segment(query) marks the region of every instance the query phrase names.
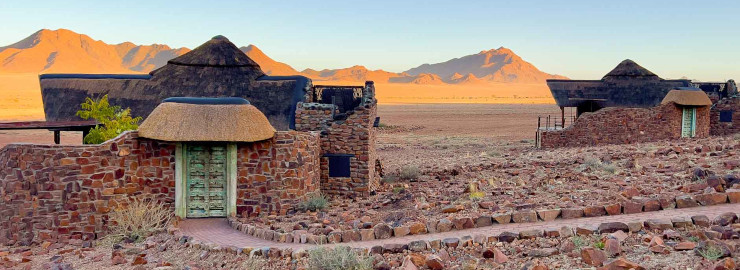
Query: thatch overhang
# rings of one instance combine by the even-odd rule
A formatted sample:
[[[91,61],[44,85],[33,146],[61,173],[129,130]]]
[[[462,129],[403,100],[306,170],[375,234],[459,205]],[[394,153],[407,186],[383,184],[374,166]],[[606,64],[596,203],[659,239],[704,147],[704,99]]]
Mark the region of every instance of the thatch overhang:
[[[547,84],[558,106],[565,107],[577,107],[587,104],[593,104],[598,107],[634,107],[647,108],[659,105],[668,92],[673,89],[691,86],[691,80],[664,80],[645,68],[628,59],[623,61],[601,80],[547,80]]]
[[[699,89],[689,90],[684,90],[676,89],[670,91],[665,97],[660,104],[676,103],[674,104],[685,106],[711,106],[712,102],[708,96],[705,92]]]
[[[180,96],[199,97],[240,97],[250,100],[252,104],[265,114],[272,126],[279,130],[288,130],[295,127],[295,109],[298,102],[305,101],[305,97],[311,86],[311,80],[302,76],[266,76],[256,63],[225,38],[218,36],[191,51],[170,61],[166,65],[153,71],[149,75],[63,74],[49,74],[39,75],[46,121],[71,121],[80,120],[75,114],[87,97],[100,97],[107,94],[111,103],[126,108],[131,108],[132,115],[146,118],[163,99]]]
[[[263,113],[243,99],[237,98],[226,99],[220,98],[176,98],[167,99],[153,110],[149,117],[139,126],[139,136],[157,140],[177,142],[251,142],[260,141],[272,138],[276,132]]]

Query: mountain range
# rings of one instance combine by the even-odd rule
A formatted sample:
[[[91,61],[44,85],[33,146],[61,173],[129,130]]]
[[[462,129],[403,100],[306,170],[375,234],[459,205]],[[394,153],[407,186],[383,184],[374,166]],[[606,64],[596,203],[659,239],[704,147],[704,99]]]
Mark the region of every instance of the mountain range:
[[[43,29],[16,43],[0,48],[0,73],[145,73],[165,65],[170,59],[189,52],[189,48],[172,48],[164,44],[138,45],[128,42],[117,44],[109,44],[66,29],[53,30]],[[289,65],[272,59],[254,45],[239,48],[252,59],[257,62],[267,75],[303,75],[316,80],[362,82],[368,80],[379,82],[423,84],[477,84],[493,82],[512,83],[542,83],[551,78],[565,79],[565,77],[542,72],[530,63],[525,61],[511,50],[503,47],[465,56],[434,64],[424,64],[400,73],[389,72],[382,70],[370,70],[359,64],[348,68],[298,71]]]

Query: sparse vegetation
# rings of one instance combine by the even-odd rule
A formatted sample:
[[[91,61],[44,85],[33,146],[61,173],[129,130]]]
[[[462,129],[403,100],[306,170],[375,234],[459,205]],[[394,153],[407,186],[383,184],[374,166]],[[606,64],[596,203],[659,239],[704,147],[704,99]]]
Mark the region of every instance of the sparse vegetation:
[[[392,192],[393,190],[393,193],[397,194],[401,193],[405,191],[405,187],[403,186],[397,185],[399,186],[394,186]]]
[[[576,248],[576,250],[580,250],[583,247],[587,245],[587,240],[580,236],[576,235],[571,238],[571,240]]]
[[[412,166],[403,166],[401,170],[399,176],[402,180],[413,180],[417,179],[420,175],[420,171],[418,167]]]
[[[320,193],[316,193],[316,194],[309,196],[306,200],[302,202],[298,205],[298,209],[302,211],[311,211],[313,212],[325,209],[329,205],[329,201],[324,195]]]
[[[594,172],[600,172],[598,171],[605,172],[610,174],[614,174],[617,172],[617,168],[615,164],[601,162],[600,160],[593,158],[587,158],[584,162],[580,167],[580,170],[583,171],[587,169],[589,169]]]
[[[715,261],[723,256],[723,252],[719,247],[710,244],[703,248],[698,250],[699,254],[704,258],[711,261]]]
[[[594,247],[602,250],[605,248],[605,242],[601,241],[599,241],[593,244]]]
[[[169,225],[172,218],[172,213],[169,208],[154,200],[148,200],[137,198],[133,198],[126,206],[122,206],[112,211],[109,215],[109,234],[103,239],[102,244],[111,244],[118,243],[122,241],[129,242],[138,242],[156,233],[165,231]]]
[[[308,260],[309,269],[314,270],[368,270],[372,269],[372,258],[360,255],[359,255],[349,247],[337,247],[333,249],[323,247],[323,248],[312,249],[308,251],[309,255],[309,262]]]
[[[698,243],[699,242],[699,238],[695,236],[691,236],[687,238],[689,239],[688,240],[692,242]]]
[[[85,143],[92,144],[99,144],[114,138],[125,131],[138,129],[138,125],[142,118],[140,117],[132,117],[130,113],[130,109],[123,109],[119,106],[111,106],[108,100],[108,96],[106,95],[99,99],[86,98],[85,102],[81,106],[81,110],[77,111],[76,115],[85,120],[92,119],[96,120],[99,124],[90,130],[90,132],[83,139]]]

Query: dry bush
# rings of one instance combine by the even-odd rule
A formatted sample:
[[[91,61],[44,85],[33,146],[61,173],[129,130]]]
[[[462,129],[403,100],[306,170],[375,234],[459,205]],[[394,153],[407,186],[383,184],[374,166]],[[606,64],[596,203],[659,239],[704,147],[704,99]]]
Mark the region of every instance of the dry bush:
[[[308,266],[309,264],[309,269],[316,270],[368,270],[372,269],[372,258],[370,257],[360,255],[348,247],[337,247],[332,249],[323,247],[314,249],[308,251],[309,257]]]
[[[417,179],[420,175],[421,173],[419,168],[414,166],[404,166],[401,170],[399,176],[401,179],[406,180],[413,180]]]
[[[329,201],[324,195],[320,193],[316,193],[316,194],[309,196],[306,200],[302,202],[298,205],[298,209],[302,211],[317,211],[325,209],[329,205]]]
[[[155,200],[146,200],[138,198],[132,198],[126,207],[119,207],[109,214],[110,225],[109,226],[109,233],[104,240],[109,243],[116,243],[121,241],[134,242],[140,241],[147,237],[159,232],[165,231],[169,225],[173,215],[171,210]]]

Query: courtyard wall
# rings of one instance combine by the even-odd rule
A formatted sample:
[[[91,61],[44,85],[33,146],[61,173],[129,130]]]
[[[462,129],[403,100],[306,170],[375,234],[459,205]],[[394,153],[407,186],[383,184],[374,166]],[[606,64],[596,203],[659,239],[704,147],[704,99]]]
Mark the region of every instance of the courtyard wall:
[[[740,97],[735,97],[733,98],[727,98],[716,101],[711,109],[710,118],[711,127],[710,128],[710,135],[715,136],[721,136],[733,134],[740,132]],[[731,113],[731,121],[727,122],[720,122],[720,115],[723,111]]]
[[[139,138],[136,131],[125,133],[116,138],[99,145],[56,145],[10,144],[0,150],[0,245],[29,245],[46,241],[68,243],[74,240],[85,241],[96,239],[105,234],[109,223],[108,214],[119,207],[125,207],[132,197],[157,200],[174,210],[175,186],[175,161],[176,143]],[[262,212],[283,214],[304,200],[306,196],[319,189],[320,165],[319,159],[320,147],[318,133],[289,131],[279,131],[272,139],[253,143],[239,143],[237,151],[237,213],[243,215],[254,215]]]
[[[681,138],[682,108],[671,103],[649,108],[621,108],[615,107],[605,108],[592,113],[584,113],[569,127],[559,130],[545,130],[539,131],[540,137],[540,147],[544,149],[562,147],[571,147],[590,146],[610,144],[624,144],[655,141]],[[705,137],[709,135],[709,107],[696,107],[696,137]]]

